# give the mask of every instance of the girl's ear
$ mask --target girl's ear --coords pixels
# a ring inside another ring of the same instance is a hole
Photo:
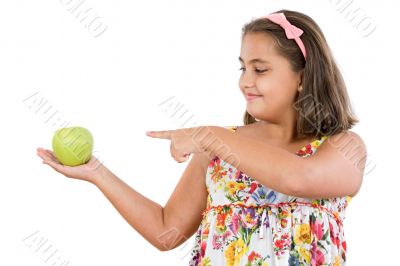
[[[301,87],[303,84],[303,77],[304,71],[302,71],[304,70],[300,71],[299,80],[298,87]]]

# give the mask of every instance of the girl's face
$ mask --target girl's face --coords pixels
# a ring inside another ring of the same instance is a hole
[[[266,34],[260,33],[249,33],[244,36],[241,46],[241,54],[239,58],[241,65],[242,72],[239,81],[239,87],[247,102],[247,112],[254,117],[260,120],[279,123],[286,119],[291,119],[294,111],[293,104],[297,95],[299,86],[301,85],[301,74],[293,72],[287,59],[277,53],[274,46],[274,41],[272,37]],[[247,94],[254,94],[259,96],[252,99],[247,99]]]

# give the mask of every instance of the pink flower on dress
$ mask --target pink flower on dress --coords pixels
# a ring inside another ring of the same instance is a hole
[[[222,245],[222,243],[220,238],[221,237],[216,234],[213,235],[212,244],[214,249],[220,249]]]
[[[203,241],[201,244],[201,254],[200,252],[202,258],[203,257],[204,257],[207,244],[206,245],[206,241]]]
[[[323,226],[322,224],[315,221],[311,223],[311,230],[317,238],[318,240],[322,239],[322,238],[324,234],[323,230]]]
[[[240,217],[236,214],[234,216],[233,214],[231,221],[232,221],[231,223],[231,227],[230,225],[233,234],[236,235],[237,235],[239,228],[239,221]]]
[[[252,182],[250,186],[250,188],[249,193],[253,193],[256,189],[258,186],[255,182]]]
[[[335,234],[335,231],[331,222],[329,222],[330,232],[330,237],[333,244],[339,249],[340,245],[340,239],[338,235],[339,234]]]
[[[311,265],[314,266],[319,266],[325,263],[325,258],[323,252],[322,253],[320,249],[318,249],[317,245],[317,241],[313,241],[312,246],[312,252]]]
[[[248,257],[249,262],[251,262],[256,258],[261,258],[261,255],[257,253],[254,251],[252,251],[250,255]]]
[[[320,251],[322,250],[317,249],[315,253],[312,255],[314,255],[316,256],[312,258],[311,262],[312,266],[319,266],[324,264],[325,263],[325,259],[324,254]]]
[[[342,246],[345,252],[347,251],[346,241],[343,241],[342,244]]]
[[[222,238],[223,236],[223,241],[225,241],[227,237],[228,238],[231,234],[232,233],[228,230],[223,234]]]

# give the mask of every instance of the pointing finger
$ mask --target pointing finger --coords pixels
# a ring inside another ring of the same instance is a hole
[[[147,131],[146,134],[151,137],[156,138],[166,139],[170,139],[171,133],[170,129],[165,131]]]

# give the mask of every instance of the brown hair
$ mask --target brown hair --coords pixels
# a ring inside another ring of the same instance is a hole
[[[354,125],[359,122],[358,118],[353,114],[345,83],[325,38],[320,28],[313,19],[302,13],[285,9],[274,12],[275,13],[283,12],[289,22],[304,31],[300,38],[304,44],[307,55],[306,61],[295,41],[291,39],[287,39],[283,28],[279,25],[265,18],[257,18],[245,24],[242,28],[242,41],[246,33],[266,33],[273,37],[277,52],[289,60],[293,71],[298,72],[302,71],[302,85],[303,89],[299,93],[293,106],[297,111],[297,132],[296,137],[301,137],[312,136],[318,138],[324,135],[329,136],[351,128]],[[258,121],[246,111],[243,120],[245,125]]]

